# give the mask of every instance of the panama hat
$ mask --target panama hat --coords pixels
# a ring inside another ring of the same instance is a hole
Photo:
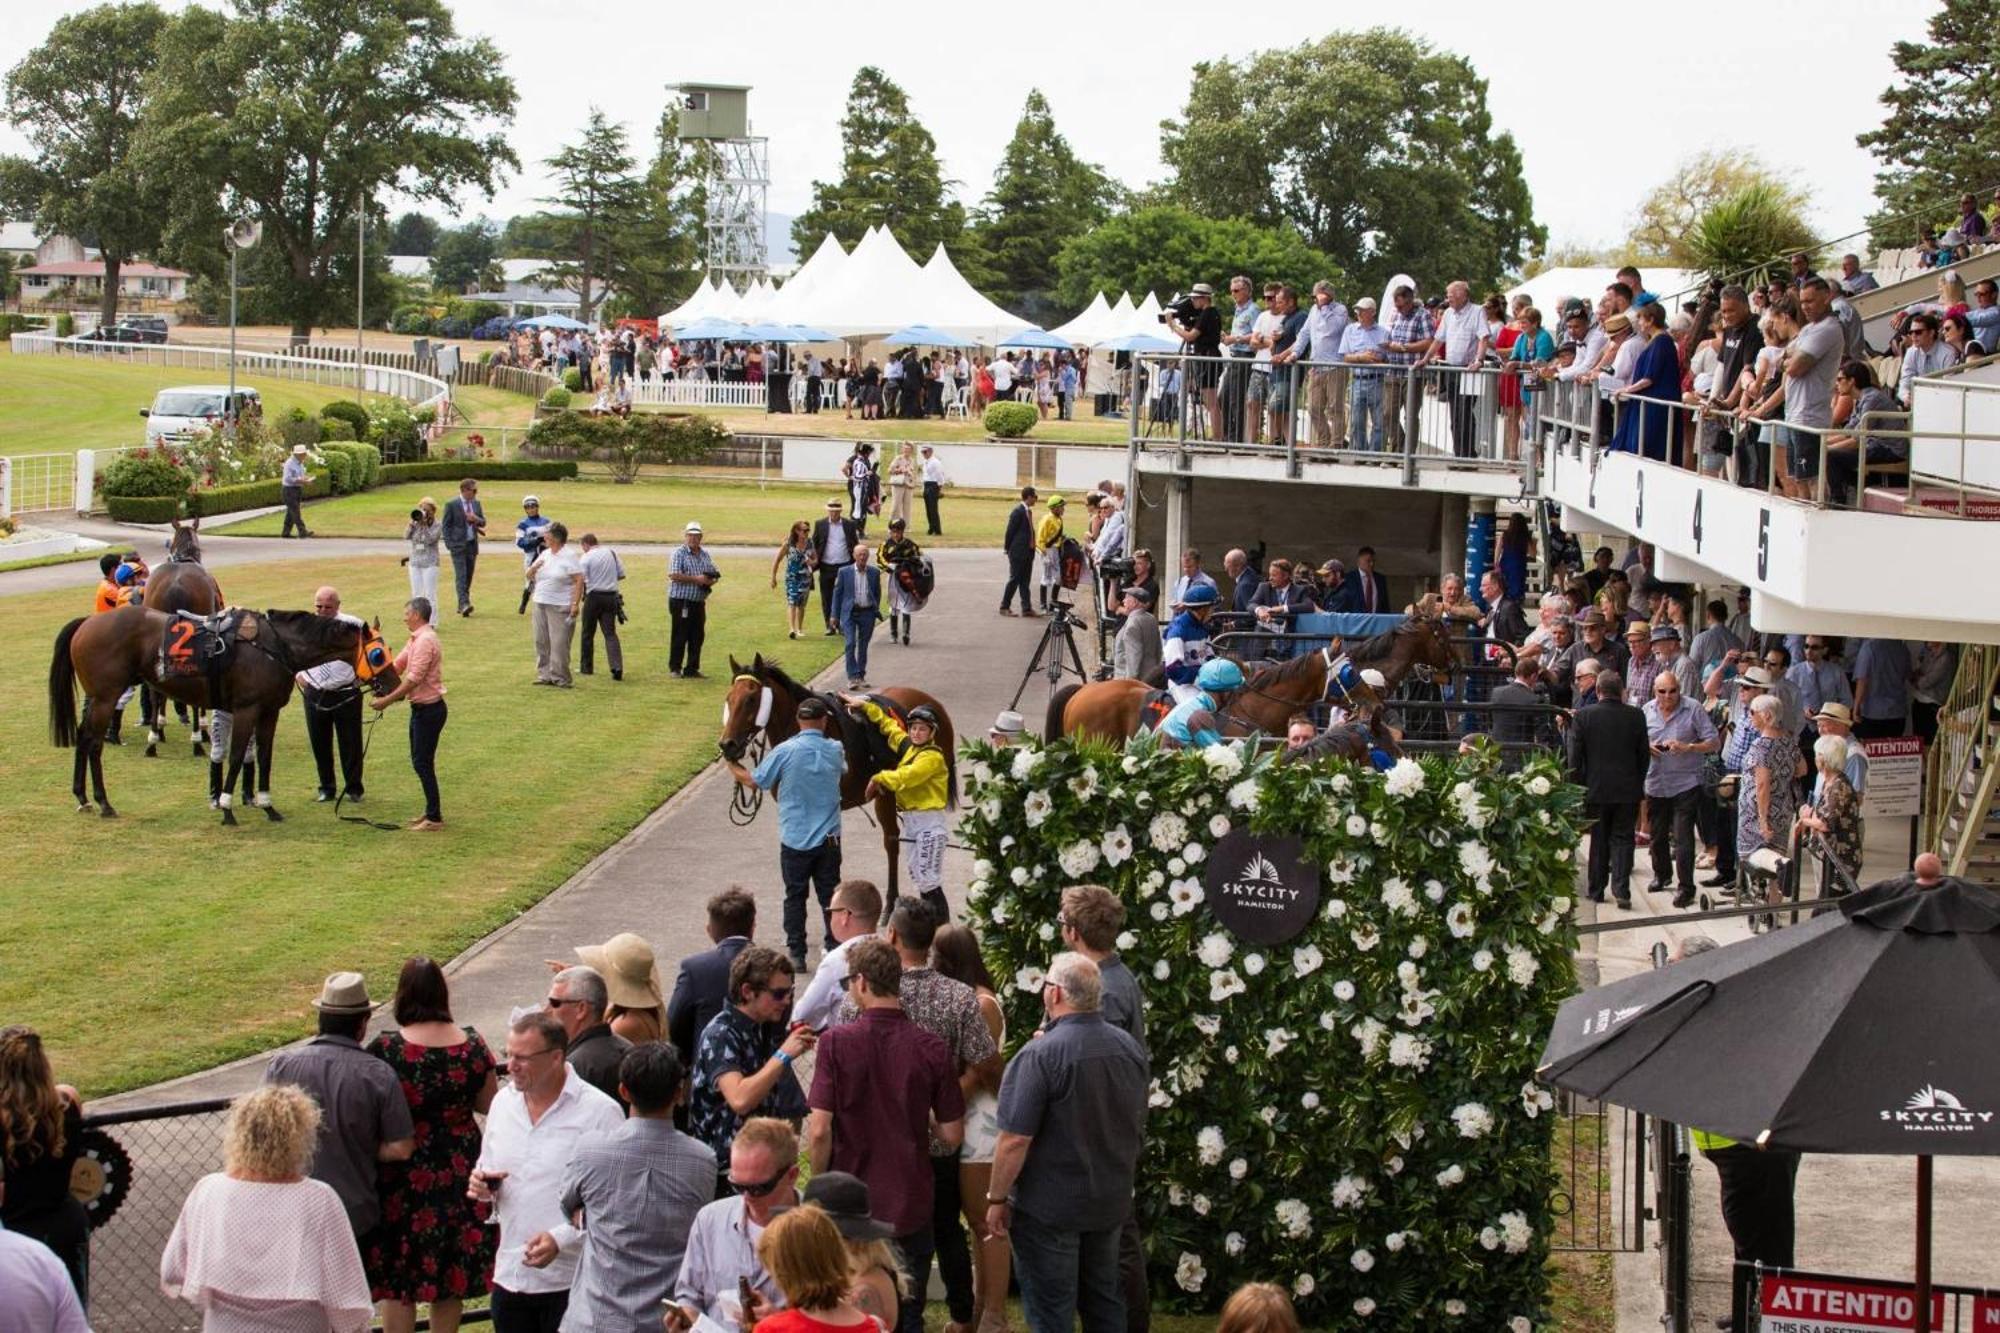
[[[617,934],[602,945],[575,947],[574,952],[581,962],[599,972],[604,978],[611,1003],[627,1009],[656,1008],[664,1002],[653,948],[645,939],[631,932]]]
[[[1831,721],[1849,726],[1853,726],[1853,715],[1849,706],[1836,702],[1827,702],[1812,716],[1816,720]]]
[[[324,1013],[339,1015],[357,1015],[372,1012],[373,1005],[368,996],[364,976],[360,972],[345,971],[332,974],[325,979],[320,995],[311,1002],[314,1008]]]

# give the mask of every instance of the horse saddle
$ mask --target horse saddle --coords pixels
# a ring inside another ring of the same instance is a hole
[[[162,637],[159,653],[159,675],[162,680],[173,678],[208,678],[214,684],[230,660],[237,642],[254,640],[258,631],[255,617],[240,608],[227,609],[205,617],[184,611],[174,611]]]
[[[1164,689],[1151,689],[1142,698],[1139,706],[1138,721],[1139,729],[1144,732],[1156,731],[1176,704],[1171,692]]]
[[[839,730],[849,772],[859,774],[864,782],[878,773],[896,767],[902,756],[901,748],[892,746],[881,730],[857,710],[852,710],[837,696],[825,693],[821,697],[836,718],[844,721]],[[887,697],[878,693],[869,693],[866,698],[906,726],[906,711]]]

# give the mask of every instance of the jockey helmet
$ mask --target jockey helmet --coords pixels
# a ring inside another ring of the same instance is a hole
[[[1196,686],[1205,691],[1214,690],[1229,691],[1241,688],[1245,680],[1242,670],[1235,662],[1225,658],[1214,658],[1203,664],[1197,673]]]

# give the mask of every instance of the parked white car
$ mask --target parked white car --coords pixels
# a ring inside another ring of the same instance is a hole
[[[142,409],[139,414],[146,419],[145,444],[152,446],[190,438],[197,430],[220,428],[226,418],[259,417],[263,411],[259,390],[238,385],[232,411],[227,385],[192,385],[166,388],[159,391],[150,409]]]

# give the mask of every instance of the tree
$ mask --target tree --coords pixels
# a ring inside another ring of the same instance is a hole
[[[645,176],[638,181],[631,204],[621,214],[607,219],[608,254],[605,265],[608,283],[617,291],[621,306],[638,315],[655,315],[689,296],[701,278],[700,263],[706,236],[706,183],[715,150],[700,141],[682,139],[678,132],[678,109],[670,106],[662,115],[656,129],[655,155]]]
[[[828,231],[851,248],[872,226],[883,225],[922,263],[938,244],[955,242],[964,227],[964,206],[948,198],[934,137],[911,112],[906,93],[877,67],[864,66],[855,75],[842,121],[842,172],[836,183],[814,181],[812,205],[794,220],[792,233],[798,253],[808,255]]]
[[[1920,228],[1931,223],[1947,227],[1958,217],[1957,196],[1989,183],[2000,148],[2000,129],[1991,114],[2000,94],[2000,0],[1946,0],[1929,21],[1927,42],[1895,42],[1890,53],[1899,77],[1879,98],[1886,110],[1882,128],[1859,135],[1857,141],[1879,160],[1875,192],[1883,208],[1869,220],[1879,242],[1893,236],[1915,245]]]
[[[1695,267],[1688,237],[1696,222],[1716,204],[1754,185],[1769,185],[1791,212],[1803,216],[1810,201],[1791,176],[1770,167],[1753,153],[1740,149],[1700,152],[1683,159],[1668,178],[1653,188],[1635,213],[1627,244],[1632,263],[1668,263],[1683,268]]]
[[[432,284],[440,291],[458,293],[474,288],[498,286],[502,278],[497,260],[499,235],[492,222],[482,217],[441,233],[431,253]]]
[[[556,193],[541,200],[556,207],[545,215],[554,224],[551,242],[537,257],[552,261],[536,276],[547,285],[567,287],[579,294],[579,320],[589,323],[597,300],[596,290],[610,284],[616,245],[612,238],[639,205],[643,191],[633,173],[634,164],[623,127],[609,122],[601,110],[593,106],[578,142],[545,160],[556,179]]]
[[[431,256],[441,233],[440,224],[426,215],[408,210],[396,218],[391,228],[389,237],[390,253],[405,256]]]
[[[559,226],[550,214],[538,212],[510,217],[502,227],[498,239],[498,255],[504,258],[530,258],[545,253],[559,243]]]
[[[1714,277],[1736,282],[1763,281],[1775,273],[1788,272],[1786,260],[1795,252],[1815,253],[1818,247],[1812,231],[1783,187],[1768,182],[1753,184],[1716,203],[1698,218],[1686,237],[1689,265]]]
[[[264,222],[264,242],[286,260],[277,298],[298,337],[333,308],[333,279],[337,256],[353,251],[358,211],[390,193],[450,208],[467,187],[490,196],[506,168],[520,165],[501,128],[513,115],[517,94],[491,41],[459,37],[445,0],[234,0],[230,15],[190,6],[163,35],[157,90],[140,139],[147,155],[180,183],[171,232],[181,251],[213,260],[223,218],[245,212]]]
[[[1330,257],[1309,247],[1289,225],[1265,227],[1241,219],[1214,220],[1173,205],[1156,205],[1116,216],[1090,231],[1072,238],[1059,253],[1057,297],[1071,311],[1086,305],[1097,291],[1157,292],[1164,300],[1172,292],[1184,292],[1198,280],[1219,286],[1236,273],[1249,274],[1258,285],[1268,280],[1291,283],[1300,290],[1303,304],[1313,282],[1324,279],[1340,282],[1341,269]]]
[[[1377,29],[1335,34],[1290,50],[1259,52],[1244,62],[1199,62],[1181,119],[1162,122],[1162,147],[1178,201],[1209,217],[1243,217],[1268,226],[1287,221],[1315,248],[1343,259],[1362,287],[1377,288],[1396,272],[1409,272],[1433,288],[1452,278],[1489,288],[1546,240],[1546,229],[1536,223],[1518,149],[1510,134],[1493,132],[1484,83],[1465,60],[1401,32]]]
[[[975,266],[992,273],[996,281],[983,288],[1004,306],[1041,324],[1057,313],[1051,301],[1057,278],[1056,258],[1065,242],[1102,223],[1119,203],[1121,191],[1099,166],[1081,160],[1056,128],[1049,105],[1040,90],[1031,90],[972,231],[983,253]]]
[[[6,115],[33,147],[34,156],[0,158],[0,206],[11,216],[32,220],[43,234],[63,234],[87,240],[100,250],[105,269],[100,318],[107,327],[116,320],[121,266],[160,244],[162,190],[132,151],[158,56],[158,39],[171,20],[155,4],[107,4],[59,19],[42,45],[28,54],[6,77]]]

